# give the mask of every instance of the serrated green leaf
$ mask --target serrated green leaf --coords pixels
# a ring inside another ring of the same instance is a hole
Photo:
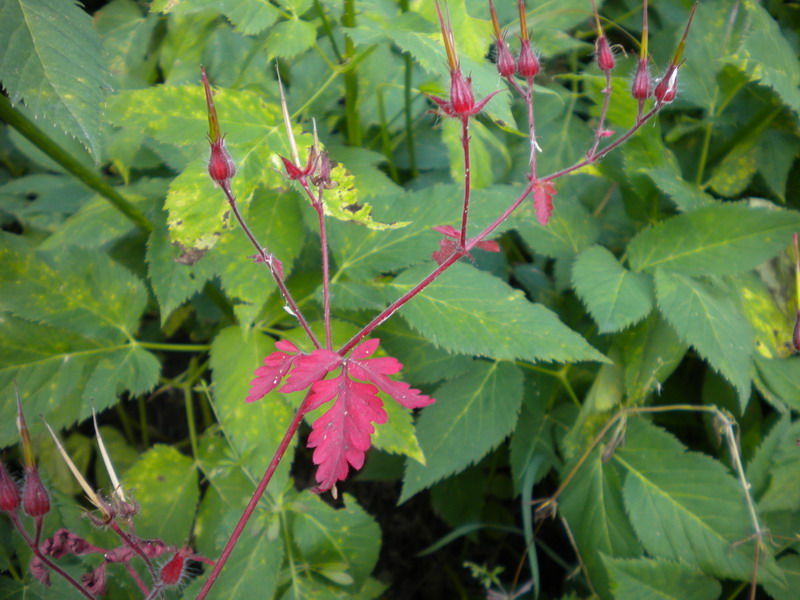
[[[264,0],[214,0],[211,4],[224,13],[235,26],[237,30],[247,35],[254,35],[263,31],[274,23],[280,15],[279,10],[272,4]]]
[[[665,168],[659,169],[649,169],[645,173],[661,191],[668,196],[680,211],[687,212],[714,202],[713,196],[705,193],[697,186],[692,184],[685,180],[675,171]]]
[[[99,160],[101,149],[101,108],[111,84],[107,67],[103,61],[102,46],[88,14],[76,3],[56,0],[9,0],[0,7],[0,38],[5,41],[0,46],[0,78],[13,104],[23,100],[36,116],[62,128],[89,149],[95,158]]]
[[[534,251],[555,258],[570,258],[593,244],[600,234],[598,223],[577,199],[569,197],[561,197],[557,195],[554,199],[554,210],[546,228],[540,225],[533,214],[532,200],[528,200],[530,206],[520,209],[514,219],[514,223],[523,239]]]
[[[719,203],[697,209],[689,213],[677,216],[642,231],[632,240],[628,247],[630,266],[635,271],[652,270],[658,267],[680,272],[684,275],[718,275],[731,274],[751,269],[772,257],[787,245],[793,232],[800,229],[800,214],[795,211],[775,210],[752,206],[742,203]]]
[[[148,275],[160,308],[161,323],[163,325],[175,309],[194,293],[198,292],[213,275],[210,261],[205,261],[195,264],[187,264],[189,257],[181,259],[182,251],[170,243],[165,213],[160,212],[153,232],[148,239],[146,258],[148,268]]]
[[[800,422],[792,423],[788,414],[781,418],[763,439],[747,468],[747,473],[760,513],[764,514],[783,511],[794,512],[800,504],[800,456],[798,456],[796,441],[800,435]]]
[[[138,326],[138,320],[145,306],[146,294],[143,284],[125,268],[112,261],[105,253],[75,248],[61,248],[56,251],[36,252],[19,236],[5,234],[0,239],[0,260],[4,266],[0,279],[4,292],[0,301],[0,310],[11,312],[20,317],[48,323],[94,340],[121,341],[130,338]]]
[[[614,255],[604,247],[592,246],[580,254],[574,262],[572,271],[573,281],[577,294],[584,302],[598,325],[600,333],[608,333],[623,329],[647,316],[653,307],[653,296],[652,281],[641,273],[633,273],[621,266]]]
[[[297,19],[292,19],[277,24],[270,31],[265,43],[268,50],[268,60],[272,61],[275,57],[291,58],[311,48],[316,38],[316,27],[310,22]]]
[[[604,463],[601,459],[601,453],[599,449],[592,452],[569,486],[564,490],[559,503],[559,513],[568,523],[590,575],[594,587],[603,598],[610,598],[608,575],[601,559],[602,554],[618,557],[635,557],[641,555],[641,547],[628,520],[624,509],[619,475],[612,465]],[[569,470],[573,464],[569,464],[564,467]]]
[[[796,52],[782,34],[777,22],[761,5],[752,0],[743,1],[743,6],[750,20],[749,29],[735,54],[727,60],[746,73],[751,80],[770,87],[780,96],[784,103],[792,109],[796,115],[800,114],[800,61],[798,61]]]
[[[714,169],[707,184],[718,194],[728,198],[735,198],[744,192],[757,170],[758,149],[755,140],[748,138],[735,146]]]
[[[523,380],[521,371],[513,364],[501,362],[476,361],[473,368],[469,373],[438,388],[433,395],[438,402],[423,410],[417,426],[417,436],[427,461],[425,466],[415,462],[407,462],[400,503],[443,478],[460,471],[479,460],[502,441],[514,428],[522,400]]]
[[[123,484],[126,490],[130,490],[140,506],[140,511],[136,521],[137,534],[146,538],[158,538],[168,543],[179,547],[186,543],[194,517],[195,508],[199,499],[198,475],[191,459],[169,446],[156,445],[145,452],[137,463],[130,468],[125,477]]]
[[[374,447],[390,453],[405,455],[425,465],[425,457],[417,439],[412,413],[390,398],[383,398],[383,407],[387,414],[387,422],[383,424],[376,424],[372,442]]]
[[[297,547],[301,559],[312,567],[312,571],[316,567],[324,568],[331,563],[338,563],[345,567],[355,582],[356,587],[361,587],[376,565],[381,544],[381,533],[377,524],[371,516],[363,510],[353,497],[348,494],[344,495],[344,508],[336,510],[321,500],[318,496],[308,492],[303,492],[286,507],[293,515],[291,528],[293,540]]]
[[[723,465],[707,456],[686,450],[676,439],[661,429],[641,420],[629,421],[624,445],[616,450],[613,460],[627,472],[623,490],[627,510],[636,533],[647,551],[654,557],[682,561],[714,576],[749,581],[752,575],[753,547],[753,525],[749,517],[740,485]],[[758,581],[773,582],[783,587],[782,576],[771,553],[762,550]]]
[[[615,600],[717,600],[722,590],[720,583],[682,563],[648,559],[618,559],[602,556],[609,573]]]
[[[756,365],[761,376],[768,389],[796,411],[800,411],[800,357],[793,357],[782,359],[768,359],[756,356]]]
[[[655,273],[656,295],[661,313],[683,341],[695,347],[702,356],[731,383],[737,388],[742,413],[750,396],[752,371],[753,337],[752,329],[735,302],[723,288],[680,274],[657,269]]]
[[[657,314],[653,314],[646,320],[624,334],[622,341],[625,387],[628,399],[634,404],[643,401],[651,391],[659,390],[661,385],[677,367],[686,353],[687,344],[681,341],[674,329]]]
[[[161,365],[157,358],[151,353],[137,345],[129,345],[124,348],[105,353],[101,358],[86,384],[84,393],[88,398],[93,399],[95,408],[99,412],[114,404],[121,393],[128,390],[133,396],[138,396],[150,391],[156,386],[161,369]],[[91,416],[90,407],[85,404],[78,416],[81,420]]]
[[[262,364],[265,357],[274,351],[274,339],[255,331],[245,333],[238,327],[228,327],[220,332],[213,341],[211,352],[211,365],[213,377],[213,398],[215,411],[225,434],[241,457],[241,461],[254,478],[260,478],[287,428],[293,415],[293,411],[279,392],[273,391],[255,403],[245,403],[251,381],[255,376],[255,370]],[[281,490],[287,481],[291,460],[283,460],[273,477],[273,490]],[[287,451],[290,457],[296,440]]]
[[[766,583],[764,587],[771,597],[775,600],[793,600],[795,594],[800,585],[800,557],[796,554],[787,554],[778,560],[778,567],[782,572],[787,584],[784,589],[779,586],[771,583]]]
[[[800,153],[800,139],[797,135],[784,131],[768,130],[759,139],[757,159],[758,169],[772,192],[776,194],[781,202],[786,203],[786,189],[788,176],[795,157]]]
[[[558,361],[605,360],[603,356],[593,348],[579,335],[564,325],[556,315],[541,305],[528,302],[520,291],[515,290],[499,279],[464,263],[456,263],[402,308],[400,313],[412,327],[432,342],[454,352],[477,354],[503,360],[551,360]],[[387,293],[396,297],[409,290],[430,272],[430,267],[421,266],[405,272],[391,283],[386,285]]]

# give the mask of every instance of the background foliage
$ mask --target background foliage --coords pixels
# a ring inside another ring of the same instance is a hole
[[[470,598],[532,582],[530,593],[545,598],[744,598],[756,564],[759,594],[779,600],[793,598],[800,583],[800,454],[799,450],[800,358],[790,356],[796,303],[789,242],[799,229],[800,16],[795,3],[705,0],[699,6],[681,69],[679,99],[617,152],[558,183],[554,214],[546,229],[536,223],[531,206],[520,210],[503,226],[500,256],[481,253],[457,265],[377,331],[384,348],[405,364],[404,379],[439,400],[413,417],[389,404],[366,464],[338,503],[310,494],[310,453],[300,448],[285,461],[212,596],[232,598]],[[142,507],[136,531],[216,557],[301,399],[273,391],[258,404],[243,404],[252,374],[279,336],[302,346],[304,338],[226,212],[226,203],[207,175],[206,115],[198,65],[204,64],[214,85],[222,129],[239,171],[232,183],[253,230],[280,260],[304,312],[321,328],[319,245],[308,204],[277,170],[277,153],[287,155],[273,64],[280,66],[294,120],[308,133],[312,117],[344,183],[330,198],[335,340],[342,344],[376,313],[429,272],[439,237],[430,227],[458,223],[463,169],[458,127],[432,116],[423,92],[446,96],[447,71],[432,2],[379,0],[156,0],[151,4],[120,0],[89,7],[53,0],[3,0],[0,4],[0,75],[4,120],[18,111],[43,131],[39,148],[16,125],[0,128],[0,445],[15,457],[13,382],[18,382],[32,431],[42,433],[41,415],[62,432],[77,463],[107,489],[85,419],[95,401],[113,460]],[[546,65],[536,96],[541,171],[558,170],[581,158],[591,143],[603,78],[591,61],[593,24],[588,0],[529,1],[530,34]],[[528,161],[524,108],[503,92],[472,127],[474,232],[489,223],[522,189]],[[631,125],[637,111],[627,92],[641,27],[641,5],[635,0],[599,2],[608,36],[629,54],[618,53],[608,126],[620,132]],[[489,7],[479,0],[456,0],[449,5],[457,44],[479,97],[502,87],[491,62]],[[63,588],[44,589],[27,574],[28,551],[0,518],[0,598],[67,597]],[[88,537],[97,536],[80,517],[76,487],[46,438],[39,436],[37,453],[57,502],[47,528],[63,524]],[[667,64],[691,8],[688,0],[663,0],[651,9],[651,49],[658,72]],[[535,523],[531,499],[555,496],[553,519]],[[733,415],[745,470],[736,470],[739,452],[718,441]],[[518,33],[515,2],[497,2],[501,21]],[[136,598],[137,589],[115,578],[111,598]],[[635,412],[669,405],[695,406],[707,412]],[[181,597],[194,598],[203,577],[191,580]],[[749,512],[741,475],[750,483],[755,512]],[[596,447],[590,444],[610,418],[615,420]],[[343,221],[354,202],[365,208]]]

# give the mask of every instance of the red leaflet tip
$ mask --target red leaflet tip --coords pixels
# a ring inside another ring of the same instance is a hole
[[[17,486],[6,469],[4,464],[0,462],[0,511],[10,513],[15,511],[18,507],[20,503],[20,494]]]
[[[556,193],[554,185],[549,181],[541,181],[535,183],[533,190],[534,202],[534,206],[538,221],[541,225],[546,226],[553,211],[553,197]]]

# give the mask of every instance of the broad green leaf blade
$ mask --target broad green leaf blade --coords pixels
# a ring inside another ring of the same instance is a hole
[[[753,486],[757,498],[759,511],[763,514],[781,511],[795,512],[800,502],[800,456],[798,456],[796,441],[800,435],[800,423],[791,424],[788,418],[783,418],[765,438],[752,462],[748,467],[748,476],[752,471],[754,478]],[[754,484],[760,484],[757,489]]]
[[[776,21],[765,8],[753,0],[747,0],[743,4],[749,18],[749,31],[745,34],[743,42],[729,61],[746,73],[751,80],[770,87],[780,96],[786,106],[790,107],[796,116],[800,115],[800,62],[797,57],[797,52],[783,35]]]
[[[513,364],[502,362],[476,361],[473,368],[468,374],[442,385],[433,394],[437,402],[424,410],[417,426],[417,435],[427,461],[427,466],[412,461],[407,462],[400,503],[443,478],[458,472],[475,463],[496,446],[513,430],[521,406],[523,387],[523,378],[520,369]]]
[[[622,342],[625,386],[627,397],[633,403],[638,403],[644,400],[651,391],[659,391],[661,385],[671,374],[682,360],[687,350],[687,344],[680,340],[675,331],[658,313],[654,313],[646,320],[624,334]]]
[[[642,550],[624,510],[619,474],[613,466],[601,461],[601,453],[598,449],[592,452],[571,483],[564,491],[559,502],[559,513],[567,521],[583,560],[587,567],[593,585],[603,598],[609,598],[609,578],[601,555],[627,558],[641,556]],[[565,468],[569,469],[574,465],[568,464]]]
[[[372,446],[390,453],[405,455],[424,465],[425,457],[418,441],[411,411],[403,407],[392,399],[384,396],[383,401],[383,407],[387,414],[387,423],[374,425],[375,432],[372,438]]]
[[[139,396],[152,390],[156,386],[161,369],[161,364],[153,354],[138,345],[129,345],[124,348],[107,353],[102,356],[97,366],[86,384],[84,393],[89,399],[93,399],[95,409],[99,412],[114,404],[121,393],[128,390],[133,396]],[[84,403],[79,416],[81,420],[91,416],[91,410],[88,403]]]
[[[0,78],[13,104],[23,100],[38,118],[42,118],[66,131],[90,150],[95,159],[99,159],[101,151],[101,114],[106,95],[111,86],[108,68],[104,62],[101,42],[93,27],[90,16],[75,2],[54,0],[7,0],[0,8]]]
[[[286,506],[292,516],[291,537],[299,552],[299,558],[314,572],[319,573],[325,570],[331,570],[331,565],[341,565],[338,569],[350,575],[354,583],[352,588],[358,589],[367,579],[377,562],[381,544],[381,532],[375,520],[361,508],[354,498],[348,494],[344,495],[344,508],[334,509],[311,492],[303,492]]]
[[[793,600],[797,590],[800,589],[800,557],[796,554],[788,554],[778,559],[778,566],[783,573],[787,584],[785,588],[769,583],[764,586],[767,591],[774,600]]]
[[[258,332],[245,333],[238,327],[228,327],[220,332],[212,343],[211,356],[211,365],[213,377],[213,400],[215,410],[223,431],[233,447],[240,454],[242,463],[256,480],[261,477],[289,424],[293,415],[293,411],[282,396],[275,390],[257,402],[245,403],[251,381],[255,376],[255,371],[262,363],[264,358],[274,351],[274,339]],[[293,444],[273,477],[275,491],[282,489],[288,479]]]
[[[707,456],[686,450],[676,439],[661,429],[641,420],[629,421],[624,445],[615,451],[614,462],[627,472],[623,491],[627,510],[636,533],[647,551],[654,557],[682,561],[714,576],[749,581],[752,573],[754,525],[749,518],[741,486],[723,465]],[[782,584],[781,575],[772,556],[762,549],[758,581]]]
[[[777,210],[750,206],[743,203],[719,203],[697,208],[689,213],[677,216],[642,231],[632,240],[628,247],[630,266],[635,271],[652,270],[658,267],[680,272],[685,275],[724,275],[752,269],[775,255],[789,243],[792,233],[800,228],[800,213],[795,211]]]
[[[36,252],[19,236],[5,234],[0,239],[0,260],[4,266],[0,279],[4,291],[0,301],[0,310],[11,312],[23,318],[44,322],[99,341],[120,341],[130,338],[138,326],[138,321],[146,303],[146,293],[142,282],[123,267],[111,260],[105,253],[75,248],[63,248],[48,252]]]
[[[757,356],[756,363],[758,371],[767,387],[775,395],[796,411],[800,411],[800,357],[794,357],[783,359],[767,359]]]
[[[647,170],[646,174],[661,191],[666,194],[681,212],[687,212],[714,202],[713,196],[705,193],[696,185],[690,183],[682,178],[676,171],[665,168]]]
[[[737,388],[742,413],[750,396],[752,370],[753,334],[750,325],[741,312],[738,306],[723,288],[680,274],[657,269],[655,273],[656,295],[661,313],[683,341],[694,346],[709,363]]]
[[[682,563],[648,559],[616,559],[604,556],[603,559],[610,576],[615,600],[717,600],[722,590],[720,583]]]
[[[515,290],[499,279],[464,263],[456,263],[402,308],[400,313],[412,327],[432,342],[454,352],[483,355],[498,359],[548,360],[559,361],[605,360],[603,356],[593,348],[579,335],[564,325],[556,315],[541,305],[528,302],[520,291]],[[431,271],[431,267],[421,266],[404,273],[385,287],[392,297],[397,297],[410,289]]]
[[[598,238],[600,231],[598,223],[577,199],[568,196],[562,197],[556,194],[553,213],[546,227],[539,225],[533,212],[531,199],[525,201],[530,203],[528,209],[522,208],[514,218],[514,222],[522,238],[535,252],[556,258],[570,258],[592,245]]]
[[[316,38],[316,27],[310,22],[297,19],[291,19],[278,24],[271,29],[265,43],[268,50],[268,61],[272,62],[275,57],[291,58],[311,48]]]
[[[130,490],[140,506],[140,512],[136,520],[137,535],[146,538],[158,538],[168,543],[179,547],[187,542],[194,517],[195,508],[199,499],[198,475],[191,459],[169,446],[157,445],[145,452],[137,463],[133,465],[125,475],[123,484],[126,490]]]
[[[641,273],[633,273],[622,267],[612,253],[602,246],[593,246],[580,254],[573,265],[573,282],[578,295],[586,305],[598,325],[600,333],[607,333],[621,330],[647,316],[653,307],[653,292],[651,279]]]

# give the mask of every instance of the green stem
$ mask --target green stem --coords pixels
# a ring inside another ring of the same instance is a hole
[[[118,416],[119,417],[127,439],[130,442],[134,442],[134,434],[133,429],[131,425],[129,417],[122,403],[118,402],[115,406]]]
[[[149,448],[149,435],[146,409],[146,405],[144,397],[140,396],[137,399],[139,419],[141,443],[144,448]]]
[[[198,450],[197,436],[193,403],[193,399],[192,388],[190,384],[185,384],[182,388],[183,390],[187,421],[192,451],[192,455],[196,460],[199,455]]]
[[[344,74],[345,97],[345,112],[348,144],[352,146],[361,146],[362,141],[358,107],[358,76],[354,69],[350,69]],[[344,0],[344,12],[342,16],[342,26],[354,28],[356,24],[355,7],[355,0]],[[353,41],[346,35],[345,40],[345,56],[349,59],[355,54],[355,47]]]
[[[135,224],[148,233],[153,232],[153,225],[142,212],[105,181],[96,173],[87,168],[58,145],[45,133],[23,114],[14,108],[7,97],[0,95],[0,118],[16,130],[51,158],[88,187],[98,193]]]
[[[385,107],[383,95],[383,88],[379,87],[377,90],[377,98],[380,126],[380,136],[382,144],[382,151],[387,160],[390,175],[395,183],[400,183],[398,171],[394,163],[392,154],[391,141],[389,136],[388,125],[385,112]]]
[[[331,43],[332,49],[336,57],[338,63],[343,63],[343,58],[340,52],[334,36],[332,27],[319,0],[314,0],[314,6],[321,20],[323,32],[329,39]]]
[[[155,350],[177,352],[205,352],[210,351],[212,345],[206,344],[176,344],[155,342],[135,341],[136,345],[146,349]]]
[[[409,157],[410,173],[412,179],[418,177],[414,136],[413,117],[411,108],[412,102],[413,59],[410,53],[406,52],[403,54],[405,63],[404,76],[404,106],[405,118],[406,138]],[[402,12],[408,12],[409,8],[409,0],[400,0],[400,7]]]

